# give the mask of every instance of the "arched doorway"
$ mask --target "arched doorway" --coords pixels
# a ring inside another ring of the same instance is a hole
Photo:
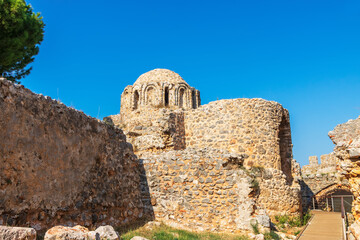
[[[352,207],[352,203],[354,199],[354,197],[349,188],[347,185],[341,185],[335,184],[330,186],[329,186],[321,190],[313,196],[311,204],[312,204],[311,208],[314,209],[319,209],[321,210],[337,212],[341,212],[342,205],[344,208],[345,212],[351,212]]]

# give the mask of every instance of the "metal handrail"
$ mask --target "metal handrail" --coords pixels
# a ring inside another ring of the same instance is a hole
[[[345,213],[346,215],[345,210],[343,197],[341,197],[341,215],[342,219],[343,231],[343,239],[346,240],[347,240],[346,228]]]

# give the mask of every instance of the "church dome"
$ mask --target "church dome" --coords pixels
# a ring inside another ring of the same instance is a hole
[[[182,83],[188,85],[182,77],[178,74],[170,70],[166,69],[155,69],[141,75],[135,82],[134,85],[146,85],[151,83],[152,84],[159,83],[157,84],[162,85],[162,83],[174,84],[174,85]]]

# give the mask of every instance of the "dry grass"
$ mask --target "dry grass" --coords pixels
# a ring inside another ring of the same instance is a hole
[[[139,236],[144,237],[150,240],[250,240],[246,236],[240,235],[213,233],[206,232],[200,233],[193,232],[177,229],[162,224],[151,228],[145,226],[122,234],[121,239],[125,240],[129,240],[135,236]]]

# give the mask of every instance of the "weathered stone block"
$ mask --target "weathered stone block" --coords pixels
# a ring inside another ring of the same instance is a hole
[[[36,240],[36,233],[35,229],[32,228],[16,227],[0,226],[0,240]]]

